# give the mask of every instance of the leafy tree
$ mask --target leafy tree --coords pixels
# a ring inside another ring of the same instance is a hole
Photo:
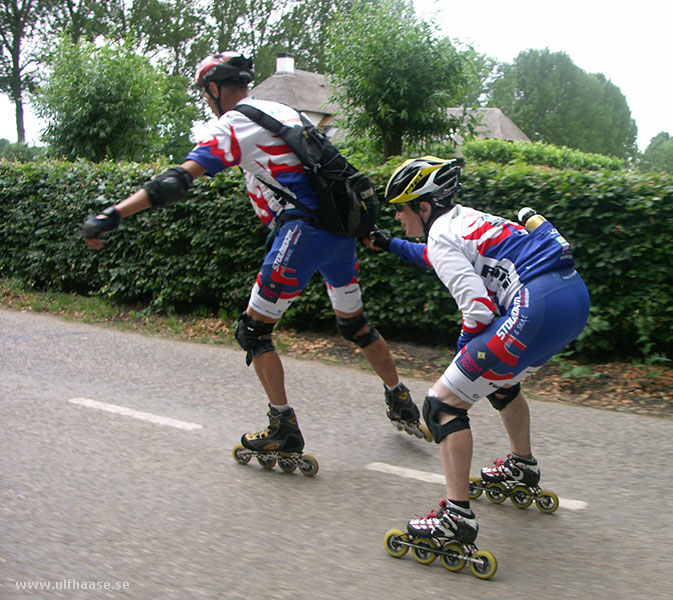
[[[639,166],[640,170],[645,171],[650,171],[665,172],[673,175],[673,138],[666,132],[661,132],[651,139],[650,143],[641,158]]]
[[[210,50],[238,50],[254,57],[255,61],[256,80],[260,82],[275,71],[275,56],[281,52],[290,52],[295,55],[296,63],[299,68],[321,73],[325,72],[326,61],[325,57],[328,28],[339,7],[339,0],[232,0],[228,2],[212,0],[209,6],[209,13],[215,24],[215,46]]]
[[[72,42],[77,43],[81,38],[91,41],[99,35],[108,35],[117,30],[124,10],[123,0],[60,0],[55,6],[49,17],[49,27],[52,35],[67,35]]]
[[[163,114],[159,124],[159,130],[161,134],[160,154],[168,157],[174,162],[182,162],[187,154],[194,146],[191,136],[191,129],[194,121],[200,118],[202,112],[201,108],[203,103],[195,101],[195,95],[193,91],[192,78],[184,75],[169,75],[165,78],[162,92],[164,104]]]
[[[497,62],[492,58],[478,52],[471,46],[458,42],[457,48],[460,52],[463,60],[464,70],[466,81],[459,96],[456,99],[456,106],[476,107],[482,105],[486,100],[485,96],[488,89],[489,81],[497,67]]]
[[[53,72],[36,97],[38,113],[47,123],[45,137],[55,153],[71,158],[83,158],[95,161],[106,159],[146,160],[158,154],[161,148],[161,124],[165,106],[166,76],[150,65],[148,60],[132,52],[128,47],[111,45],[97,47],[87,41],[74,44],[64,40],[57,47],[50,60]]]
[[[159,125],[162,135],[161,153],[176,161],[181,161],[194,144],[191,140],[191,126],[196,119],[207,117],[198,93],[192,84],[193,66],[208,53],[212,31],[209,27],[202,7],[198,0],[147,0],[134,3],[129,13],[129,25],[139,49],[144,56],[148,56],[168,74],[165,81],[164,102],[164,113]]]
[[[450,135],[458,128],[458,122],[448,116],[446,108],[455,104],[467,82],[462,58],[448,39],[435,37],[430,24],[418,19],[410,2],[406,0],[382,0],[376,3],[363,1],[345,7],[334,19],[329,33],[327,65],[335,90],[334,97],[344,111],[346,124],[350,132],[360,134],[372,134],[382,145],[385,158],[401,153],[403,141],[414,142],[439,138]]]
[[[291,8],[296,0],[234,0],[230,2],[221,2],[217,0],[213,0],[210,5],[210,10],[216,25],[215,37],[218,46],[212,50],[237,50],[255,58],[256,66],[256,77],[258,81],[264,79],[271,71],[267,73],[265,69],[260,69],[260,62],[259,58],[262,54],[262,49],[269,45],[278,34],[284,16]],[[267,51],[265,55],[271,55],[272,51]],[[262,64],[270,62],[262,60]]]
[[[208,5],[208,13],[215,23],[213,37],[215,41],[213,46],[209,49],[216,51],[233,50],[237,49],[244,52],[243,48],[239,47],[238,41],[240,29],[239,23],[241,16],[245,14],[247,7],[247,0],[231,0],[227,2],[220,2],[216,0],[211,0]]]
[[[298,68],[317,73],[325,73],[327,68],[326,56],[327,40],[330,25],[338,9],[338,0],[319,0],[303,1],[294,3],[280,21],[276,32],[270,37],[269,44],[258,52],[256,59],[256,67],[260,80],[272,74],[275,69],[275,58],[279,52],[289,52],[293,54]]]
[[[24,107],[24,92],[30,89],[34,82],[31,66],[36,61],[36,49],[32,38],[38,28],[42,18],[53,8],[53,0],[0,0],[0,92],[9,96],[15,106],[15,116],[17,132],[17,142],[25,142]]]
[[[586,152],[613,155],[622,159],[635,154],[637,129],[625,99],[621,91],[601,74],[588,74],[574,64],[568,55],[562,52],[553,53],[547,49],[522,51],[512,64],[502,64],[496,78],[491,87],[489,105],[500,108],[533,140],[577,149]]]
[[[0,159],[4,159],[17,162],[31,162],[44,156],[47,150],[43,147],[28,146],[25,142],[10,143],[5,138],[0,141]]]
[[[134,3],[130,15],[130,23],[141,49],[143,55],[156,55],[167,70],[174,75],[187,73],[191,67],[207,54],[209,45],[208,36],[209,32],[206,27],[206,20],[198,0],[148,0]]]

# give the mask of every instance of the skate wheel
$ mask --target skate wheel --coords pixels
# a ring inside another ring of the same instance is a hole
[[[482,494],[482,489],[476,486],[481,485],[481,479],[477,477],[470,476],[469,481],[470,479],[469,490],[469,496],[470,500],[478,499]]]
[[[533,500],[533,496],[528,488],[522,485],[518,485],[512,489],[510,499],[514,505],[521,509],[526,509],[532,504]]]
[[[465,553],[462,547],[457,543],[453,542],[444,545],[441,550],[447,554],[441,555],[440,560],[443,566],[448,570],[453,572],[457,572],[465,568],[466,562],[462,557]]]
[[[506,492],[505,486],[501,483],[488,483],[486,486],[486,490],[485,492],[487,497],[492,503],[496,504],[500,504],[505,501],[507,497]]]
[[[272,469],[276,464],[276,457],[272,456],[260,454],[257,457],[258,463],[264,468],[268,470]]]
[[[412,554],[419,564],[430,565],[436,558],[437,554],[432,551],[437,549],[437,547],[433,540],[429,539],[417,538],[412,542],[419,547],[412,547]]]
[[[243,465],[247,464],[250,460],[252,455],[251,455],[250,451],[245,448],[242,444],[237,444],[232,450],[232,454],[234,458],[238,463]]]
[[[407,554],[409,548],[410,547],[399,542],[408,542],[409,540],[408,535],[400,530],[396,529],[392,529],[386,533],[384,540],[385,548],[389,555],[395,558],[401,558]]]
[[[422,434],[424,439],[429,442],[433,442],[434,440],[432,435],[428,428],[423,424],[419,424],[418,427]]]
[[[471,557],[478,560],[475,562],[470,562],[470,569],[475,576],[481,579],[489,579],[494,575],[497,569],[497,562],[494,555],[487,551],[478,551]]]
[[[297,466],[296,461],[289,457],[285,457],[279,456],[277,461],[279,467],[282,471],[286,473],[290,473],[294,472]]]
[[[319,469],[319,464],[317,460],[313,457],[309,455],[303,455],[301,458],[298,466],[302,474],[308,477],[313,477],[318,473]]]
[[[547,490],[542,490],[535,499],[537,508],[543,513],[550,514],[556,511],[559,506],[559,501],[558,497],[554,492]]]

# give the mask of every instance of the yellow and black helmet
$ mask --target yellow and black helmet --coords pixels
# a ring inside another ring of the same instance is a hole
[[[390,203],[395,204],[415,203],[421,200],[429,201],[438,208],[451,207],[454,195],[460,190],[460,161],[456,159],[443,159],[432,156],[424,156],[408,160],[398,167],[392,175],[386,187],[385,194],[385,200]]]

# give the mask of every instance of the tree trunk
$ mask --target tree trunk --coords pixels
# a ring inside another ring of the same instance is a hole
[[[24,109],[22,100],[22,96],[20,86],[20,82],[17,77],[17,81],[12,82],[12,92],[11,96],[15,106],[15,115],[17,135],[17,143],[25,143]]]
[[[383,132],[383,142],[384,160],[388,160],[392,156],[402,155],[402,139],[401,130],[396,129]]]

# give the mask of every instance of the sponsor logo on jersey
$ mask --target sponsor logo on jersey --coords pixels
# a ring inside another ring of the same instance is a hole
[[[506,290],[511,285],[511,281],[509,271],[498,265],[494,266],[486,264],[482,267],[481,275],[485,280],[490,278],[493,280],[499,281],[502,288]]]

